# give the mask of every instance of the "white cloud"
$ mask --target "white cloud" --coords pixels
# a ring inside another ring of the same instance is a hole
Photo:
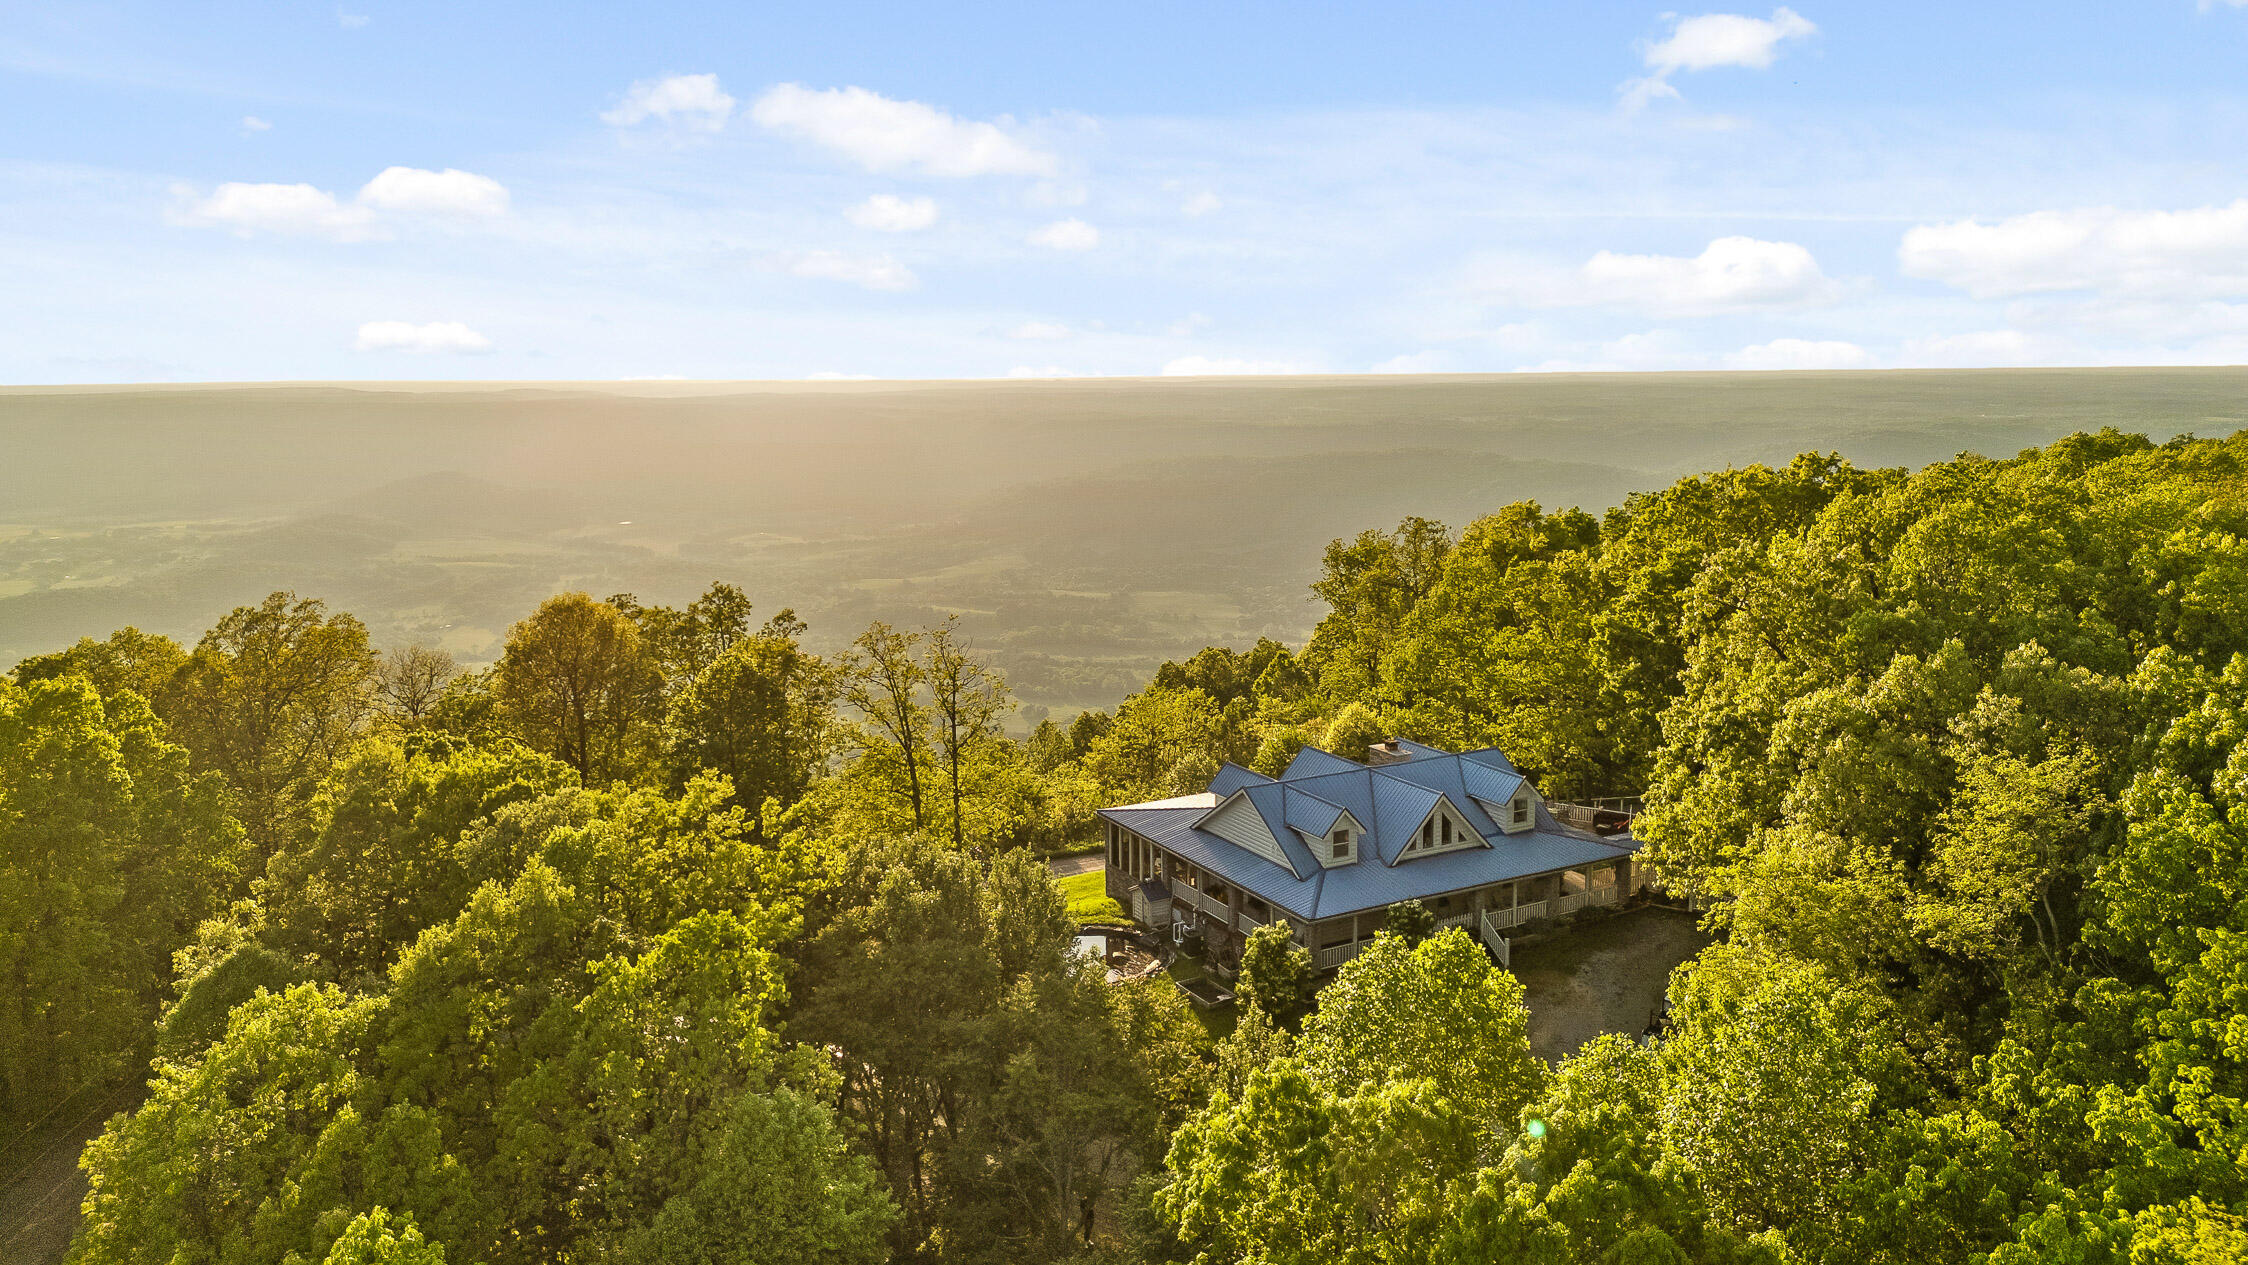
[[[849,373],[837,371],[818,371],[805,376],[805,381],[870,381],[875,379],[875,375]]]
[[[2054,363],[2049,351],[2053,344],[2015,329],[1995,329],[1909,340],[1901,349],[1899,365],[1911,367],[2001,367]]]
[[[220,185],[206,197],[194,198],[191,191],[181,191],[190,201],[173,216],[179,222],[192,225],[226,228],[245,238],[256,232],[323,237],[339,241],[363,241],[378,234],[373,214],[366,207],[339,203],[335,196],[308,184],[228,182]]]
[[[1863,348],[1848,341],[1783,338],[1745,348],[1725,356],[1724,363],[1727,368],[1747,370],[1838,370],[1870,368],[1874,358]]]
[[[1691,352],[1677,332],[1664,329],[1655,329],[1626,335],[1600,344],[1590,359],[1553,358],[1524,368],[1518,372],[1545,373],[1634,372],[1708,368],[1707,361]]]
[[[382,171],[358,192],[357,201],[362,205],[386,211],[420,214],[457,215],[467,217],[493,217],[506,214],[509,206],[509,193],[498,181],[485,176],[450,168],[438,172],[394,165]]]
[[[1530,307],[1606,306],[1637,309],[1660,315],[1696,315],[1827,302],[1841,289],[1824,274],[1813,255],[1800,244],[1734,236],[1713,240],[1700,254],[1691,257],[1599,251],[1573,272],[1558,274],[1508,261],[1484,266],[1480,288],[1503,300]]]
[[[1248,376],[1301,374],[1309,371],[1300,364],[1283,361],[1272,361],[1191,355],[1171,360],[1162,367],[1161,376]]]
[[[1971,219],[1948,224],[1916,226],[1905,233],[1899,248],[1899,263],[1906,275],[1942,282],[1980,298],[2073,290],[2132,295],[2221,296],[2248,293],[2248,197],[2227,205],[2178,211],[2127,211],[2109,208],[2033,212],[1986,224]]]
[[[394,166],[381,172],[349,203],[309,184],[227,182],[201,197],[186,185],[174,188],[180,203],[169,216],[174,222],[195,226],[227,228],[244,237],[260,232],[355,242],[388,236],[378,213],[491,218],[506,214],[509,198],[507,189],[491,178],[450,168],[441,172]]]
[[[359,327],[354,345],[355,350],[370,351],[396,350],[418,353],[478,353],[490,350],[492,345],[485,336],[459,322],[435,322],[420,324],[398,321],[376,321],[363,324]]]
[[[1397,355],[1372,366],[1370,372],[1377,374],[1420,374],[1441,372],[1448,368],[1451,359],[1448,353],[1438,350],[1425,350],[1420,352]]]
[[[1057,166],[1054,157],[1016,139],[991,122],[964,121],[923,103],[890,99],[859,87],[819,90],[788,82],[769,89],[751,107],[751,117],[764,128],[827,148],[874,172],[917,170],[933,176],[962,177],[992,174],[1051,175]]]
[[[1672,74],[1728,67],[1767,69],[1774,63],[1784,42],[1805,38],[1816,32],[1817,26],[1783,5],[1768,20],[1733,14],[1707,14],[1681,18],[1673,16],[1674,25],[1668,37],[1645,45],[1642,59],[1650,74],[1627,82],[1622,88],[1626,108],[1635,109],[1654,99],[1680,95],[1670,81]]]
[[[1095,248],[1100,243],[1100,233],[1097,227],[1073,217],[1051,223],[1032,232],[1027,239],[1031,244],[1062,251],[1085,251]]]
[[[1198,218],[1221,209],[1224,205],[1222,199],[1212,192],[1205,190],[1192,195],[1180,206],[1181,213],[1191,218]]]
[[[1019,340],[1042,341],[1062,340],[1072,336],[1072,331],[1066,326],[1055,322],[1030,321],[1016,327],[1008,333],[1008,337]]]
[[[618,105],[600,115],[602,121],[617,127],[631,127],[651,120],[689,130],[713,132],[723,128],[737,101],[723,90],[715,74],[692,74],[637,81],[629,88]]]
[[[1167,335],[1176,338],[1187,338],[1192,337],[1213,324],[1213,318],[1203,312],[1192,312],[1174,321],[1167,328]]]
[[[864,228],[887,232],[909,232],[927,228],[938,219],[938,206],[930,197],[902,198],[889,194],[877,194],[846,210],[846,216],[852,223]]]
[[[1077,372],[1063,367],[1050,365],[1041,367],[1035,366],[1017,366],[1010,369],[1006,376],[1011,379],[1037,379],[1070,378],[1080,376]]]
[[[901,291],[914,288],[918,282],[914,274],[906,267],[888,256],[857,256],[831,251],[816,251],[796,257],[788,263],[788,270],[796,276],[838,281],[877,291]]]
[[[255,115],[247,115],[242,118],[240,125],[244,132],[251,133],[271,130],[273,124]]]

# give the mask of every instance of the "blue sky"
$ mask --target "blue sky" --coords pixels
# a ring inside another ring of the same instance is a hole
[[[1641,5],[417,5],[357,0],[336,5],[0,5],[0,381],[894,377],[2248,362],[2248,7],[2222,0],[1661,10]]]

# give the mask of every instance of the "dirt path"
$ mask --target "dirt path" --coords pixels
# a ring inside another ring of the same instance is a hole
[[[84,1145],[101,1132],[110,1116],[131,1106],[140,1087],[131,1084],[87,1105],[74,1104],[0,1153],[0,1260],[12,1265],[56,1265],[63,1260],[78,1224],[87,1184],[77,1162]]]
[[[1603,1032],[1640,1033],[1662,1001],[1670,972],[1710,942],[1692,914],[1658,907],[1645,907],[1584,925],[1535,944],[1516,947],[1511,968],[1524,985],[1530,1015],[1529,1036],[1533,1053],[1555,1062]]]
[[[1051,858],[1046,864],[1056,878],[1066,878],[1101,870],[1105,863],[1104,855],[1099,852],[1077,856]]]

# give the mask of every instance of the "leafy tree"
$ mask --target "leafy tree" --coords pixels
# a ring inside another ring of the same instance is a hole
[[[926,794],[930,716],[921,696],[927,682],[927,670],[915,654],[921,634],[901,633],[878,621],[853,642],[853,650],[842,659],[842,696],[862,721],[856,735],[865,758],[895,772],[913,830],[928,826]]]
[[[186,652],[169,637],[141,632],[130,625],[99,641],[84,637],[67,650],[23,659],[12,671],[16,683],[27,686],[38,681],[82,675],[107,699],[127,689],[150,701],[159,698],[166,684],[186,660]]]
[[[1126,701],[1105,733],[1091,742],[1084,764],[1117,803],[1172,795],[1179,779],[1173,773],[1184,765],[1195,772],[1205,767],[1214,775],[1220,760],[1226,758],[1223,718],[1212,698],[1197,689],[1171,691],[1150,689]]]
[[[826,760],[833,726],[834,677],[824,664],[787,638],[756,636],[735,641],[673,698],[665,726],[667,758],[674,784],[682,784],[696,772],[707,770],[727,776],[738,802],[755,810],[771,798],[785,809],[801,798]]]
[[[1383,931],[1402,940],[1409,946],[1416,946],[1430,938],[1436,931],[1435,915],[1419,900],[1397,902],[1389,907],[1385,916]]]
[[[1273,1027],[1292,1029],[1309,1005],[1316,973],[1309,951],[1295,943],[1290,925],[1277,919],[1254,929],[1245,939],[1235,990],[1246,1014],[1252,1010],[1262,1014]]]
[[[1408,517],[1392,532],[1368,530],[1349,543],[1337,539],[1326,546],[1321,576],[1312,586],[1314,594],[1329,605],[1329,614],[1321,620],[1303,656],[1304,667],[1319,679],[1327,696],[1338,701],[1369,697],[1380,680],[1380,663],[1406,614],[1435,587],[1454,539],[1444,524],[1420,517]]]
[[[1720,1223],[1744,1232],[1805,1224],[1816,1232],[1840,1219],[1837,1188],[1859,1171],[1875,1140],[1883,1085],[1897,1076],[1895,1047],[1878,1039],[1885,1024],[1879,1005],[1832,980],[1817,967],[1788,960],[1758,961],[1741,950],[1707,951],[1673,980],[1672,1035],[1662,1049],[1666,1089],[1658,1115],[1663,1148],[1691,1169]]]
[[[1543,1066],[1530,1054],[1522,987],[1510,973],[1495,966],[1479,944],[1458,928],[1450,928],[1418,944],[1384,933],[1348,963],[1320,993],[1318,1009],[1305,1021],[1297,1053],[1309,1076],[1334,1092],[1345,1093],[1362,1084],[1425,1080],[1472,1119],[1479,1131],[1494,1137],[1543,1084]]]
[[[1353,702],[1344,708],[1328,725],[1322,750],[1364,763],[1372,746],[1394,736],[1394,727],[1374,709],[1360,702]]]
[[[666,701],[693,684],[734,645],[753,636],[749,619],[754,606],[739,587],[720,581],[684,608],[643,606],[631,593],[612,596],[607,602],[628,617],[640,631],[645,655],[658,674]],[[806,628],[791,609],[782,609],[753,634],[790,643],[799,639]]]
[[[394,1216],[386,1209],[377,1207],[353,1218],[335,1242],[325,1259],[326,1265],[445,1265],[443,1247],[426,1242],[410,1216]]]
[[[870,1164],[850,1152],[830,1112],[800,1091],[784,1087],[770,1094],[745,1093],[735,1098],[709,1164],[691,1186],[670,1198],[646,1225],[624,1237],[621,1259],[662,1265],[874,1265],[886,1259],[885,1239],[896,1212]]]
[[[377,662],[360,621],[347,614],[329,615],[322,603],[280,591],[255,607],[238,607],[205,636],[155,700],[175,739],[191,751],[196,767],[222,773],[239,798],[241,818],[262,850],[271,851],[302,818],[315,786],[362,732],[370,711]]]
[[[226,790],[215,775],[192,773],[186,751],[164,740],[163,728],[137,694],[122,690],[105,702],[85,677],[71,676],[19,687],[0,680],[0,982],[0,1125],[23,1122],[78,1089],[126,1073],[146,1051],[172,954],[242,884],[246,860],[241,829],[226,813]]]
[[[422,738],[405,745],[373,740],[356,749],[322,784],[312,804],[308,831],[272,858],[258,889],[264,921],[262,941],[329,978],[347,982],[379,974],[426,929],[454,917],[482,881],[512,876],[513,868],[487,873],[464,855],[458,842],[471,826],[508,805],[555,793],[576,780],[560,761],[517,747],[476,748],[443,739]]]
[[[1713,1223],[1692,1169],[1664,1156],[1655,1127],[1666,1095],[1660,1053],[1614,1033],[1596,1038],[1562,1061],[1543,1091],[1523,1114],[1522,1126],[1501,1162],[1485,1166],[1459,1200],[1456,1220],[1433,1255],[1446,1265],[1495,1260],[1681,1262],[1777,1261],[1780,1255]]]
[[[639,630],[624,613],[581,592],[550,597],[530,618],[514,625],[496,668],[493,691],[498,707],[515,733],[531,746],[567,763],[587,786],[595,786],[634,775],[641,767],[655,730],[660,679],[645,655]]]
[[[1448,931],[1415,948],[1387,935],[1340,970],[1305,1029],[1294,1059],[1282,1057],[1250,1072],[1238,1099],[1222,1088],[1175,1132],[1166,1161],[1170,1179],[1155,1201],[1183,1238],[1209,1244],[1199,1259],[1287,1262],[1425,1260],[1456,1219],[1457,1196],[1478,1165],[1502,1151],[1515,1115],[1539,1086],[1540,1066],[1529,1052],[1519,986],[1461,933]]]

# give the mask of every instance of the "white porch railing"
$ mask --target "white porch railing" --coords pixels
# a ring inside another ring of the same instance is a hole
[[[1317,969],[1326,970],[1338,967],[1355,956],[1363,947],[1362,943],[1345,943],[1316,950],[1315,963]]]
[[[1487,917],[1491,924],[1501,929],[1516,927],[1547,915],[1549,901],[1536,901],[1487,911]]]
[[[1446,928],[1457,927],[1467,930],[1473,935],[1478,917],[1473,911],[1443,918],[1437,921],[1436,930],[1442,930]]]
[[[1486,912],[1480,919],[1480,929],[1482,941],[1497,958],[1502,966],[1511,966],[1511,945],[1507,938],[1502,935],[1490,912]]]

